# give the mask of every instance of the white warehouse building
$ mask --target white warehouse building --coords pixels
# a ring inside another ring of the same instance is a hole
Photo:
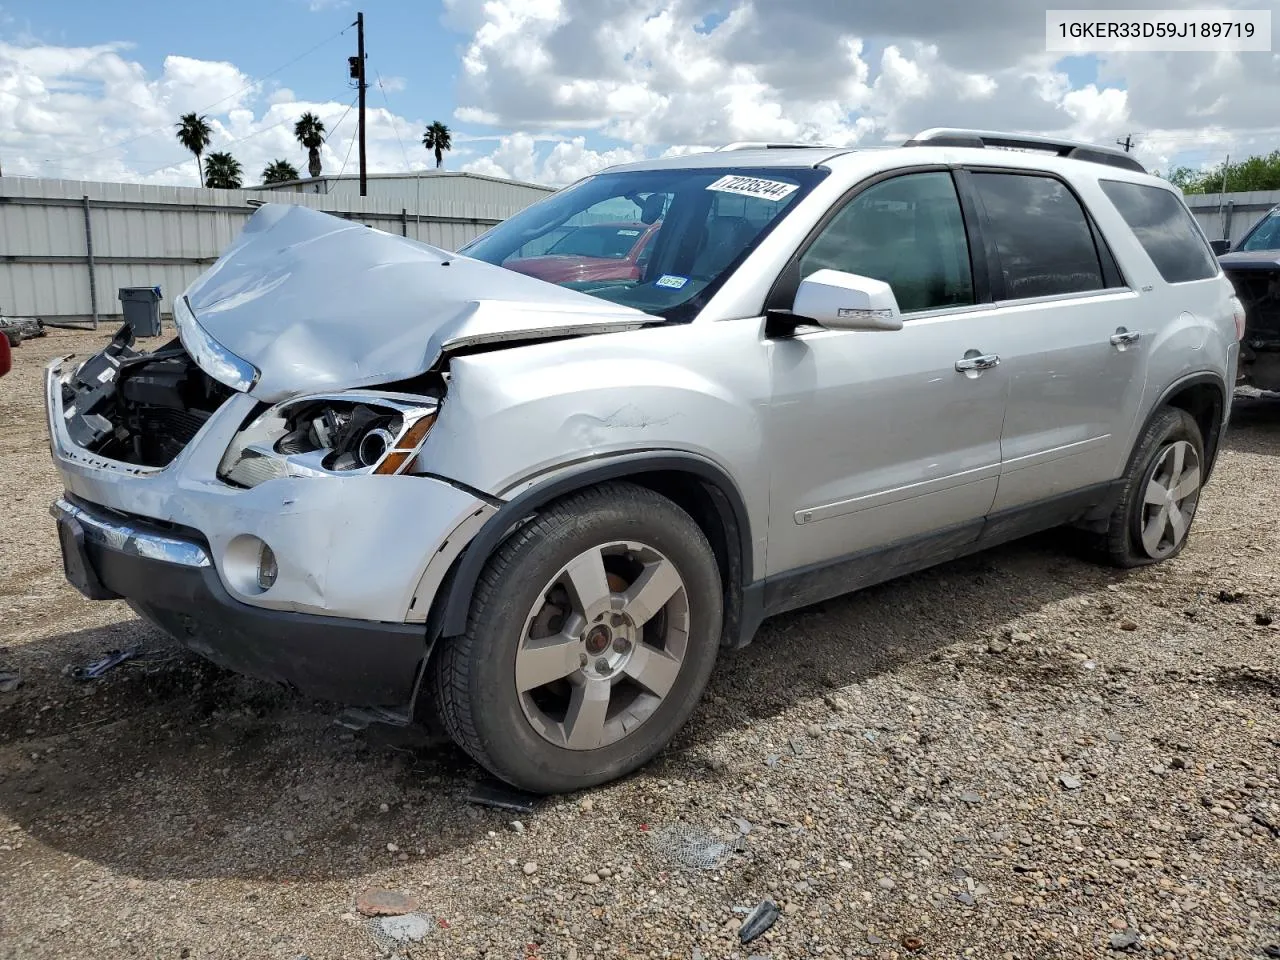
[[[172,300],[217,259],[260,205],[267,203],[296,203],[452,251],[498,223],[553,192],[553,188],[466,173],[430,171],[421,174],[369,176],[367,197],[360,198],[358,176],[325,177],[251,189],[233,190],[10,177],[0,177],[0,316],[34,317],[58,323],[118,322],[123,313],[117,290],[123,287],[161,287],[161,316],[172,316]]]

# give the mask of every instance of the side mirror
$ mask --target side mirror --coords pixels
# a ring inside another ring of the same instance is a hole
[[[830,269],[821,269],[802,280],[798,287],[792,311],[797,318],[805,318],[827,328],[841,330],[901,330],[903,324],[896,298],[888,283],[867,277]]]
[[[1230,252],[1231,248],[1231,244],[1230,240],[1224,239],[1216,239],[1210,241],[1210,247],[1215,256],[1221,256]]]

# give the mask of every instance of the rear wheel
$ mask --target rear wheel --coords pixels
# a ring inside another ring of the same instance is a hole
[[[478,584],[465,635],[446,641],[434,662],[435,692],[446,728],[463,749],[497,776],[523,789],[544,793],[571,791],[611,780],[641,766],[665,746],[688,719],[708,680],[718,648],[722,617],[721,583],[713,552],[704,534],[688,514],[655,492],[617,482],[579,493],[554,504],[517,532],[489,559]]]
[[[1176,556],[1185,545],[1199,500],[1204,473],[1204,447],[1200,428],[1191,414],[1177,408],[1165,408],[1156,414],[1140,442],[1128,472],[1123,496],[1112,512],[1102,546],[1112,564],[1123,567],[1134,567],[1160,562]]]

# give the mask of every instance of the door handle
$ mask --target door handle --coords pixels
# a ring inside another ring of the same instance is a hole
[[[969,351],[963,359],[956,361],[955,366],[956,371],[964,373],[975,371],[983,371],[997,366],[1000,362],[1000,357],[994,354],[982,355],[978,354],[974,351]]]
[[[1110,343],[1114,346],[1122,348],[1139,342],[1141,334],[1137,331],[1129,331],[1121,326],[1110,338]]]

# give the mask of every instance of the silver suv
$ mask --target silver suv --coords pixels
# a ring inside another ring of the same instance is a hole
[[[84,364],[52,363],[47,390],[52,449],[67,491],[54,507],[69,580],[91,598],[119,598],[193,650],[229,668],[405,721],[430,707],[467,752],[501,779],[536,792],[570,791],[637,769],[667,744],[693,711],[721,648],[746,645],[764,618],[1059,524],[1081,527],[1110,562],[1129,567],[1169,559],[1182,548],[1227,423],[1243,310],[1177,192],[1124,154],[1103,148],[971,131],[931,130],[898,149],[864,150],[763,145],[614,167],[548,197],[453,254],[296,206],[268,205],[175,306],[180,338],[151,353],[136,351],[129,328]],[[620,262],[655,227],[640,260]]]

